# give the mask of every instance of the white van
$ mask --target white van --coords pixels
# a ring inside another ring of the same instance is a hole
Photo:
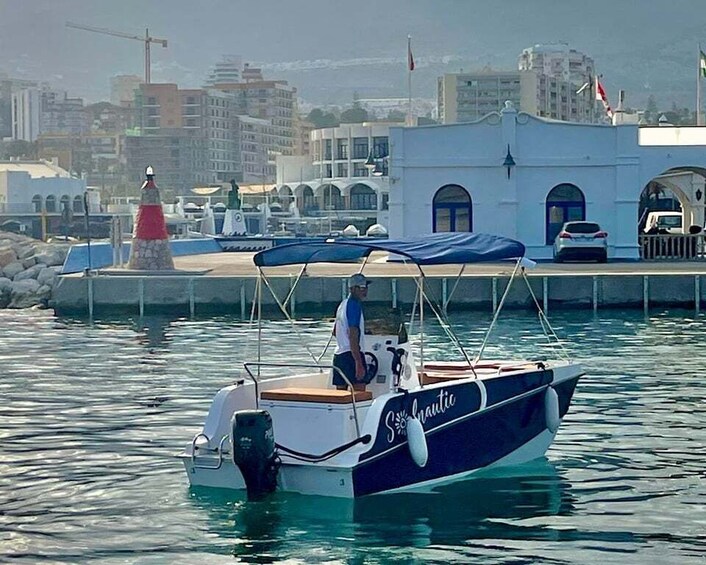
[[[685,233],[683,225],[683,216],[682,212],[668,211],[655,211],[648,214],[644,229],[645,234],[646,233],[650,232],[655,228],[663,233],[665,231],[670,234],[683,234]]]

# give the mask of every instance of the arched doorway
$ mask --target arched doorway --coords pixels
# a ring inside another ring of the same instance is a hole
[[[440,188],[433,197],[433,232],[472,232],[472,202],[469,193],[462,187],[458,185],[447,185]]]
[[[682,227],[685,233],[692,231],[697,227],[703,229],[704,223],[704,203],[706,199],[706,168],[695,167],[676,167],[668,170],[653,178],[646,184],[641,193],[639,202],[637,223],[638,227],[638,233],[642,233],[646,228],[646,220],[650,212],[682,212]]]
[[[377,210],[377,195],[374,189],[363,183],[357,183],[351,187],[350,194],[350,209],[355,210]]]
[[[552,245],[561,228],[565,222],[585,220],[585,198],[582,191],[576,186],[572,184],[564,183],[556,186],[548,193],[546,200],[546,245]]]

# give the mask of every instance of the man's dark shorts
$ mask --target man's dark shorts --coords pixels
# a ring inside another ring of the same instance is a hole
[[[339,369],[349,380],[351,384],[367,384],[371,381],[373,376],[369,370],[368,372],[364,357],[361,353],[361,358],[366,369],[366,374],[364,378],[359,381],[356,377],[355,360],[352,352],[349,351],[338,355],[334,355],[333,362],[333,366]],[[342,386],[347,387],[348,385],[338,372],[334,370],[333,373],[333,384],[336,386]]]

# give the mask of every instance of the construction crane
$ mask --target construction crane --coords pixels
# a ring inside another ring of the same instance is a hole
[[[149,84],[151,81],[151,64],[150,53],[151,43],[157,43],[166,49],[168,40],[151,37],[147,28],[144,37],[121,32],[108,29],[67,22],[66,26],[71,28],[94,32],[129,39],[137,40],[144,43],[145,57],[145,83]]]

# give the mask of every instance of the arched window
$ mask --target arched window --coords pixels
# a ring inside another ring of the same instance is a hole
[[[62,213],[65,208],[70,208],[70,197],[67,195],[63,195],[60,200],[60,211],[62,211]]]
[[[561,229],[564,223],[570,221],[580,221],[585,220],[585,199],[581,190],[573,184],[559,184],[550,191],[546,199],[546,244],[551,245]]]
[[[42,211],[43,205],[43,200],[41,195],[35,195],[32,199],[32,204],[34,212],[39,213]]]
[[[433,199],[433,232],[472,232],[472,204],[470,195],[464,188],[458,185],[446,185],[438,190]]]
[[[52,213],[56,212],[56,199],[54,195],[49,195],[46,197],[45,204],[46,212],[48,213]]]
[[[312,211],[317,209],[315,198],[312,188],[307,185],[305,185],[300,194],[301,194],[297,201],[297,206],[301,212],[307,212]]]
[[[83,201],[82,196],[75,196],[73,200],[73,212],[76,213],[83,213],[84,211]]]
[[[332,184],[325,184],[318,190],[323,196],[323,209],[328,210],[330,209],[339,210],[344,208],[343,201],[340,190],[338,187]]]
[[[281,202],[284,209],[288,209],[289,205],[292,201],[292,191],[290,187],[285,185],[280,188],[279,193],[279,198]]]
[[[362,183],[358,183],[351,188],[350,197],[350,208],[353,210],[377,210],[377,194],[372,188]]]

